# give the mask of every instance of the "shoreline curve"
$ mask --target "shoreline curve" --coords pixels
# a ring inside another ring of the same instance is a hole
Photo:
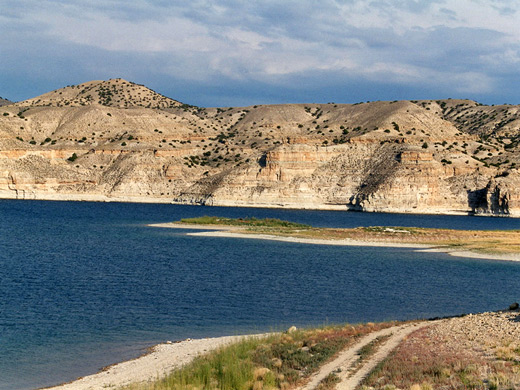
[[[50,387],[43,388],[39,390],[88,390],[108,388],[119,388],[128,385],[156,380],[166,376],[174,370],[188,364],[194,359],[199,356],[248,337],[263,337],[268,334],[254,334],[252,335],[230,336],[196,339],[187,339],[182,341],[161,343],[150,348],[149,352],[136,358],[111,365],[94,374],[84,376],[70,382]]]

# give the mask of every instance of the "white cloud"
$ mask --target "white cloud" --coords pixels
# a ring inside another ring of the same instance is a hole
[[[111,68],[117,73],[118,57],[122,57],[120,67],[128,67],[128,56],[145,59],[135,64],[153,63],[153,72],[209,83],[217,78],[268,83],[292,76],[311,78],[325,73],[374,82],[389,81],[405,85],[444,86],[449,90],[482,93],[491,91],[501,73],[510,74],[518,65],[520,54],[520,30],[517,26],[519,0],[508,1],[494,0],[425,0],[325,0],[318,2],[309,0],[291,1],[198,0],[187,2],[160,0],[138,0],[129,2],[121,0],[64,1],[56,0],[20,0],[0,16],[0,33],[13,39],[54,41],[58,45],[75,46],[74,53],[99,51],[100,68]],[[106,64],[103,59],[110,54],[113,62]],[[96,58],[91,58],[89,67],[94,68]],[[31,43],[17,42],[27,47]]]

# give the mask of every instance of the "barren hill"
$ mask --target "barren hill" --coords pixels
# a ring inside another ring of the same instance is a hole
[[[89,106],[96,103],[103,106],[124,108],[135,107],[141,107],[161,109],[173,107],[181,105],[180,103],[157,93],[141,85],[137,84],[121,79],[113,79],[106,81],[92,81],[77,85],[68,86],[25,101],[18,104],[22,107],[66,107]]]
[[[520,197],[516,191],[520,183],[518,170],[520,131],[519,106],[484,106],[469,100],[405,101],[348,104],[306,104],[262,105],[239,108],[202,108],[186,105],[158,94],[142,86],[121,79],[96,81],[63,88],[32,99],[4,107],[0,122],[0,196],[7,198],[130,200],[203,204],[437,213],[467,212],[520,215]]]
[[[12,102],[8,100],[1,97],[0,98],[0,107],[3,106],[7,105],[12,104]]]

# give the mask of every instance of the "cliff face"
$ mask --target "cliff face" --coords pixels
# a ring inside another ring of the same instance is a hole
[[[243,108],[201,108],[185,105],[125,80],[117,79],[67,87],[26,101],[2,107],[0,118],[0,197],[13,198],[128,200],[205,204],[432,213],[468,212],[501,215],[520,215],[519,174],[516,167],[519,163],[520,115],[516,106],[481,106],[474,102],[457,100],[380,102],[349,105],[331,104],[255,106]]]

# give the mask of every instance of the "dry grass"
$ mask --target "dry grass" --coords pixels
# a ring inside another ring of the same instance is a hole
[[[392,227],[364,227],[344,229],[332,228],[316,228],[284,221],[267,219],[253,221],[256,223],[247,223],[248,219],[211,218],[215,219],[210,223],[218,225],[220,220],[223,227],[238,232],[277,235],[302,238],[307,238],[333,240],[342,240],[346,239],[365,242],[400,243],[421,244],[442,247],[446,247],[463,251],[469,251],[493,254],[520,254],[520,230],[494,231],[461,230],[426,228]]]
[[[518,389],[520,385],[520,365],[515,359],[519,356],[515,351],[516,343],[506,350],[500,349],[496,351],[506,352],[506,358],[498,353],[492,353],[490,349],[483,348],[482,343],[486,341],[467,338],[456,332],[438,332],[433,327],[422,329],[412,334],[386,359],[376,368],[364,382],[361,388],[379,390],[396,388],[401,389],[419,390],[436,389],[486,389],[501,390]],[[488,343],[500,343],[504,336],[497,333],[490,328],[486,336]]]
[[[403,228],[399,227],[395,228],[372,227],[370,228],[338,229],[327,229],[323,228],[297,232],[294,234],[303,237],[334,239],[349,239],[368,242],[378,242],[422,244],[436,246],[445,246],[456,249],[488,253],[502,253],[506,254],[515,253],[520,253],[520,230],[508,231],[483,231],[419,228]]]
[[[319,383],[316,389],[317,390],[332,390],[336,388],[336,386],[341,380],[336,373],[332,372]]]
[[[267,338],[247,339],[198,358],[187,366],[156,382],[132,385],[124,388],[128,390],[220,389],[225,390],[242,389],[246,390],[277,389],[289,389],[304,381],[322,365],[333,357],[341,350],[353,344],[361,337],[369,333],[395,325],[396,321],[376,324],[371,323],[353,326],[349,325],[308,330],[301,330],[288,333],[271,335]],[[331,386],[335,379],[331,377],[323,386]]]
[[[384,336],[380,336],[371,342],[363,346],[359,351],[359,356],[357,360],[353,363],[350,369],[350,375],[353,375],[362,368],[363,364],[368,360],[378,351],[379,347],[385,343],[392,335],[386,335]]]

